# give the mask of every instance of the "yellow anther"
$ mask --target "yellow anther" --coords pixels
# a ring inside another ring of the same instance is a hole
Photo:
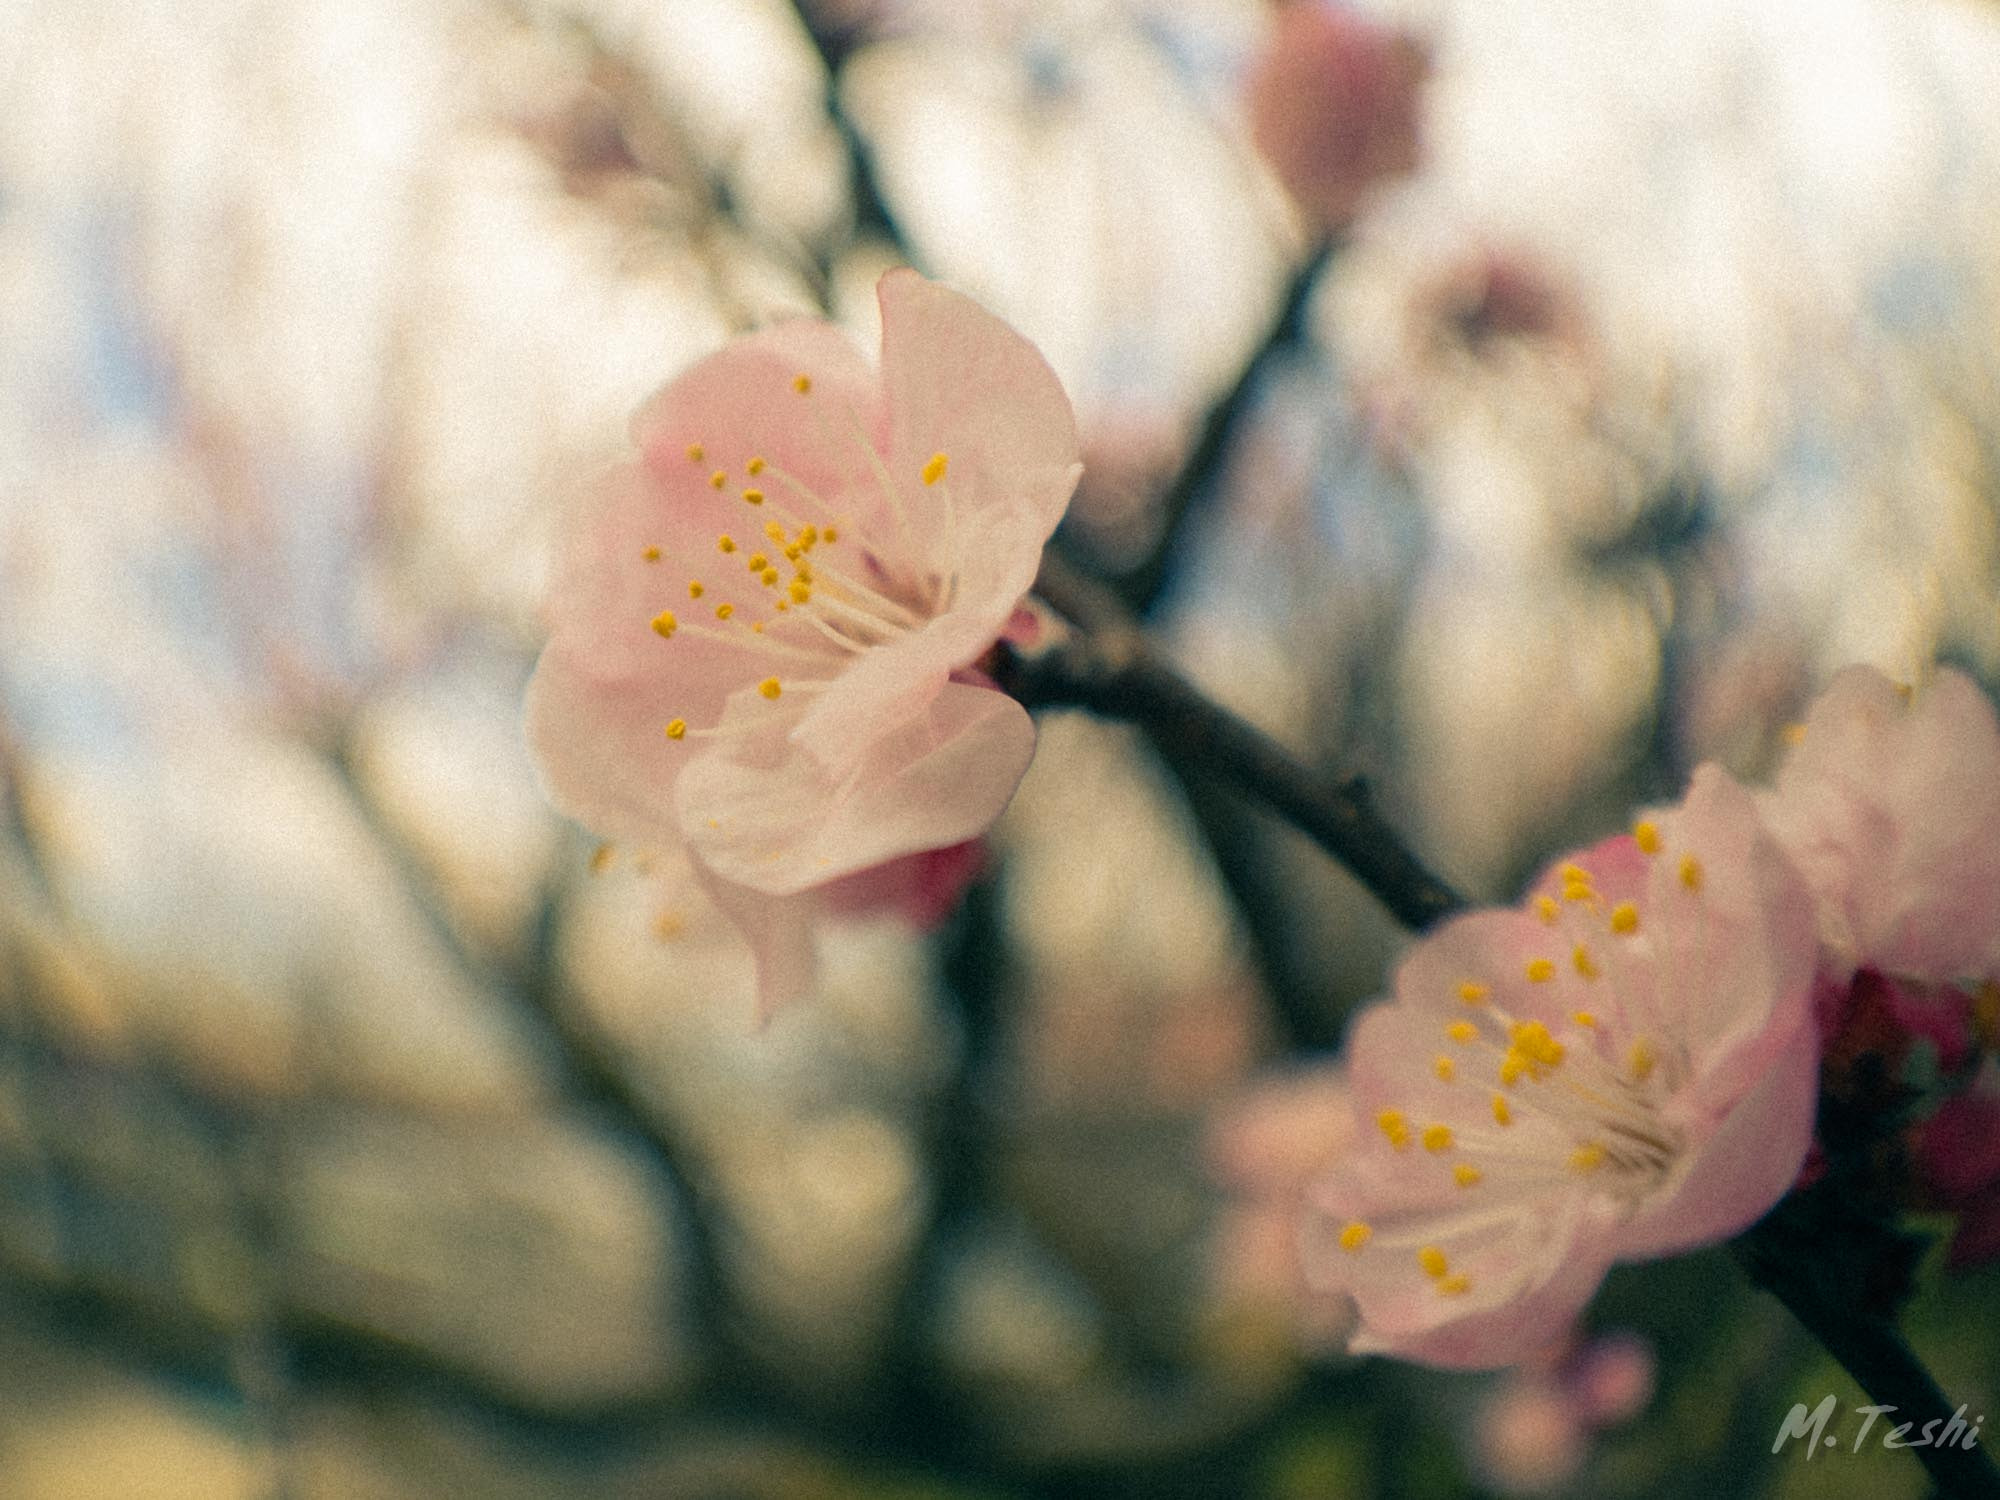
[[[656,545],[649,545],[642,550],[643,559],[648,562],[658,562],[662,555],[661,548]]]
[[[1406,1149],[1410,1136],[1408,1122],[1400,1110],[1384,1109],[1376,1117],[1377,1127],[1396,1150]]]
[[[651,629],[663,639],[671,638],[679,626],[673,611],[665,610],[651,620]]]
[[[765,679],[758,684],[758,690],[761,695],[768,700],[775,700],[780,697],[782,689],[779,679],[775,677]]]
[[[696,442],[688,445],[685,451],[689,461],[696,464],[701,463],[705,457],[705,451],[702,443]]]
[[[1456,1065],[1454,1059],[1446,1055],[1439,1054],[1434,1061],[1434,1072],[1441,1081],[1451,1082],[1455,1076]]]
[[[782,613],[787,612],[791,606],[789,599],[781,597],[775,601],[774,606],[777,612]]]
[[[822,539],[829,544],[837,542],[839,538],[838,528],[833,525],[826,526],[821,534]]]
[[[600,843],[593,851],[589,861],[589,869],[591,874],[600,874],[615,861],[615,847],[609,843]]]
[[[1495,1092],[1491,1100],[1492,1113],[1496,1124],[1503,1127],[1512,1125],[1512,1112],[1510,1104],[1504,1095]]]
[[[700,599],[705,592],[704,585],[698,580],[690,580],[688,584],[688,590],[690,598],[696,600]]]
[[[1539,1021],[1528,1021],[1515,1024],[1510,1031],[1512,1049],[1522,1054],[1532,1063],[1553,1068],[1561,1063],[1565,1054],[1564,1046],[1555,1040],[1545,1024]]]
[[[766,468],[766,461],[760,456],[753,456],[746,462],[746,472],[753,476],[760,474]]]
[[[1461,1188],[1469,1188],[1478,1184],[1483,1179],[1483,1173],[1476,1167],[1468,1163],[1460,1163],[1454,1166],[1453,1175],[1456,1182]]]
[[[820,535],[819,530],[815,525],[807,524],[801,530],[798,536],[799,543],[808,550],[818,542]]]
[[[787,594],[792,601],[799,604],[804,604],[808,602],[811,596],[811,589],[803,580],[794,579],[788,587]]]
[[[741,498],[748,504],[755,506],[761,506],[764,502],[766,497],[762,489],[748,488],[741,492]]]
[[[1425,1150],[1433,1154],[1439,1154],[1450,1149],[1454,1138],[1450,1127],[1440,1123],[1434,1123],[1423,1130],[1421,1137],[1421,1142]]]
[[[1532,982],[1541,983],[1550,981],[1555,976],[1555,965],[1553,960],[1546,957],[1538,957],[1528,961],[1525,967],[1525,976]]]
[[[949,460],[945,453],[939,452],[933,454],[923,467],[921,473],[922,482],[927,486],[934,485],[945,476]]]
[[[1467,1005],[1478,1005],[1486,1000],[1490,992],[1487,985],[1474,981],[1464,981],[1458,988],[1458,998]]]
[[[1527,1072],[1529,1065],[1528,1059],[1519,1051],[1511,1048],[1503,1056],[1499,1070],[1499,1080],[1503,1086],[1512,1087]]]
[[[1534,904],[1537,915],[1546,925],[1554,925],[1560,918],[1560,904],[1552,897],[1542,896],[1537,898]]]
[[[1440,1296],[1451,1297],[1461,1296],[1469,1292],[1471,1285],[1469,1278],[1463,1274],[1454,1274],[1439,1279],[1436,1284],[1436,1290]]]
[[[750,555],[746,561],[746,568],[752,573],[758,573],[769,566],[769,559],[766,554],[759,552]]]
[[[1570,1170],[1582,1174],[1587,1174],[1598,1170],[1603,1164],[1606,1158],[1606,1150],[1602,1144],[1595,1142],[1587,1142],[1574,1149],[1569,1158],[1568,1165]]]
[[[676,717],[665,726],[665,736],[671,740],[678,741],[684,739],[687,732],[687,725],[685,719]]]
[[[1780,732],[1782,742],[1788,746],[1795,746],[1803,742],[1806,735],[1806,729],[1804,723],[1793,723],[1784,726]]]
[[[1596,979],[1601,971],[1584,944],[1577,944],[1573,950],[1572,957],[1572,964],[1578,974],[1585,979]]]
[[[725,488],[728,480],[727,472],[718,468],[710,476],[709,483],[712,488],[719,491]]]
[[[717,544],[720,552],[724,554],[733,554],[737,549],[737,544],[731,536],[724,534],[719,536]]]
[[[1600,1023],[1595,1013],[1585,1010],[1580,1010],[1573,1013],[1571,1019],[1577,1025],[1586,1029],[1596,1029]]]
[[[1623,935],[1630,935],[1636,932],[1641,924],[1637,905],[1629,900],[1615,905],[1610,914],[1610,925],[1614,932]]]
[[[1582,903],[1594,900],[1597,894],[1594,888],[1586,881],[1569,881],[1564,884],[1562,892],[1563,901],[1574,903]]]
[[[779,572],[775,567],[766,566],[759,575],[760,582],[767,587],[775,587],[779,580]]]
[[[1634,824],[1632,831],[1635,840],[1641,851],[1649,855],[1658,853],[1661,846],[1661,837],[1657,824],[1649,820],[1641,820]]]
[[[1592,877],[1586,869],[1570,861],[1559,868],[1559,876],[1566,883],[1574,884],[1579,883],[1587,885],[1591,883]]]
[[[1415,1253],[1419,1265],[1426,1275],[1434,1279],[1441,1279],[1449,1275],[1449,1264],[1445,1253],[1436,1245],[1426,1245]]]
[[[734,605],[726,602],[715,607],[715,616],[718,620],[727,621],[734,615]]]
[[[809,584],[815,581],[813,571],[809,563],[800,560],[795,562],[794,568],[795,576]]]
[[[1628,1064],[1635,1081],[1644,1082],[1650,1077],[1657,1065],[1657,1056],[1650,1042],[1644,1038],[1638,1038],[1631,1046],[1628,1057]]]
[[[1478,1038],[1479,1030],[1475,1023],[1463,1020],[1452,1023],[1445,1028],[1445,1033],[1450,1040],[1461,1044],[1470,1044]]]
[[[1688,854],[1681,859],[1678,872],[1681,884],[1690,891],[1700,891],[1703,882],[1704,874],[1702,863],[1693,855]]]
[[[774,520],[767,523],[764,528],[764,533],[775,545],[783,546],[787,539],[787,534],[781,523]]]
[[[1373,1232],[1371,1225],[1361,1221],[1352,1221],[1343,1228],[1338,1237],[1338,1243],[1341,1249],[1350,1253],[1358,1252],[1372,1236]]]
[[[657,914],[653,923],[653,932],[657,940],[663,943],[671,943],[684,932],[686,925],[685,914],[675,909],[666,909]]]
[[[751,624],[750,628],[752,632],[760,635],[764,633],[765,627],[764,622],[759,621]]]
[[[812,388],[812,382],[810,376],[804,373],[798,373],[792,381],[792,387],[797,394],[804,395],[809,394]]]
[[[783,555],[789,561],[796,563],[800,561],[804,555],[804,547],[798,543],[790,543],[783,547]]]

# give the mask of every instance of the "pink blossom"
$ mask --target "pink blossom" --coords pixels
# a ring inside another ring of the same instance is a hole
[[[1614,1261],[1659,1257],[1724,1238],[1759,1218],[1794,1181],[1812,1135],[1818,1055],[1809,1006],[1815,954],[1812,905],[1803,881],[1758,822],[1750,795],[1713,766],[1701,768],[1685,801],[1551,870],[1522,908],[1463,915],[1417,944],[1398,973],[1395,997],[1362,1015],[1349,1042],[1349,1073],[1364,1137],[1316,1189],[1311,1266],[1322,1287],[1354,1295],[1362,1323],[1353,1347],[1446,1366],[1481,1367],[1518,1363],[1564,1331]]]
[[[553,632],[528,690],[528,736],[551,801],[610,840],[688,850],[702,885],[753,944],[765,1011],[811,988],[813,923],[829,904],[845,906],[881,866],[976,839],[1008,802],[1031,756],[1035,731],[1025,711],[971,668],[1008,625],[1080,475],[1074,415],[1056,378],[1033,346],[964,297],[902,269],[884,276],[878,289],[883,331],[879,372],[831,325],[799,320],[741,338],[686,371],[641,407],[631,426],[638,453],[594,486],[565,539],[547,604]],[[886,903],[908,906],[908,880],[879,881]]]
[[[1282,6],[1248,84],[1253,139],[1303,209],[1326,228],[1339,228],[1352,219],[1369,189],[1383,179],[1407,174],[1419,164],[1419,92],[1429,67],[1427,54],[1413,38],[1369,20],[1342,5],[1303,0]]]
[[[1899,687],[1873,668],[1854,667],[1840,673],[1811,709],[1760,811],[1809,883],[1819,904],[1821,934],[1832,958],[1849,972],[1866,967],[1899,977],[1944,983],[2000,977],[2000,723],[1984,694],[1965,675],[1946,669],[1916,690]]]
[[[1356,1128],[1349,1094],[1339,1065],[1322,1063],[1256,1082],[1218,1115],[1207,1141],[1210,1168],[1228,1194],[1216,1237],[1215,1270],[1219,1283],[1248,1302],[1273,1312],[1309,1351],[1339,1349],[1353,1329],[1353,1308],[1344,1294],[1318,1292],[1308,1284],[1300,1252],[1299,1222],[1311,1184],[1353,1143]]]

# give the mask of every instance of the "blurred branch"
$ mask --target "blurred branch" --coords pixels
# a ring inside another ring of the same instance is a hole
[[[793,0],[793,7],[802,30],[817,52],[826,74],[825,111],[846,148],[857,229],[869,231],[887,240],[907,260],[912,259],[910,247],[876,179],[870,148],[840,99],[840,71],[855,43],[855,37],[828,27],[807,0]]]
[[[671,1134],[660,1113],[634,1084],[617,1059],[615,1046],[561,992],[560,968],[554,950],[562,909],[560,881],[545,892],[539,904],[527,961],[513,967],[471,950],[445,906],[429,873],[371,797],[355,763],[352,742],[342,734],[332,744],[327,759],[355,809],[389,857],[405,893],[448,953],[475,980],[504,999],[541,1039],[558,1066],[565,1094],[601,1111],[619,1131],[641,1147],[672,1188],[684,1211],[689,1266],[693,1283],[687,1304],[718,1358],[733,1348],[726,1338],[726,1278],[702,1176],[694,1164],[694,1152]]]
[[[1256,799],[1303,831],[1344,866],[1405,926],[1421,931],[1464,907],[1464,899],[1427,868],[1373,809],[1362,781],[1336,779],[1304,763],[1272,737],[1217,704],[1156,655],[1114,595],[1048,554],[1035,587],[1043,599],[1081,629],[1032,656],[1004,648],[995,674],[1002,686],[1028,707],[1079,707],[1142,727],[1169,762],[1199,771]]]
[[[1144,559],[1112,580],[1113,587],[1128,608],[1147,615],[1172,583],[1186,546],[1186,521],[1213,494],[1233,449],[1240,424],[1272,363],[1301,339],[1309,296],[1337,247],[1329,240],[1318,245],[1296,269],[1270,325],[1228,389],[1207,409],[1194,443],[1177,474],[1162,494],[1157,536]]]

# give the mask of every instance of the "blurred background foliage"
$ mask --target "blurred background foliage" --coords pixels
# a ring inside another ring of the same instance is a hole
[[[0,1492],[12,1497],[1217,1495],[1921,1495],[1906,1456],[1769,1454],[1790,1402],[1855,1392],[1719,1254],[1621,1272],[1595,1308],[1596,1341],[1526,1372],[1462,1377],[1335,1358],[1340,1319],[1290,1280],[1286,1202],[1319,1157],[1323,1080],[1295,1061],[1381,985],[1402,939],[1366,897],[1297,840],[1104,726],[1058,717],[968,905],[933,943],[891,926],[836,933],[820,1002],[753,1032],[746,960],[669,860],[594,848],[543,806],[517,730],[550,536],[642,395],[733,332],[790,313],[831,313],[872,346],[872,281],[906,258],[982,299],[1040,343],[1075,397],[1089,467],[1062,545],[1129,595],[1212,692],[1307,754],[1356,772],[1442,871],[1489,898],[1711,757],[1754,776],[1811,690],[1848,660],[2000,670],[1995,463],[2000,400],[2000,14],[1976,0],[1381,1],[1427,61],[1414,163],[1330,226],[1299,211],[1256,152],[1244,92],[1279,18],[1258,0],[265,0],[0,0]],[[1979,1413],[2000,1396],[1994,1274],[1927,1281],[1912,1329],[1946,1386]],[[1281,129],[1352,98],[1268,101]]]

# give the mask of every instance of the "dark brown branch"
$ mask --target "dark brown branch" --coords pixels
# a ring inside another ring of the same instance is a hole
[[[1045,562],[1036,589],[1047,602],[1083,629],[1033,656],[1003,651],[998,681],[1027,707],[1081,707],[1141,727],[1170,761],[1211,776],[1258,800],[1304,832],[1344,866],[1404,925],[1420,932],[1464,907],[1464,898],[1430,871],[1374,810],[1359,779],[1337,779],[1300,760],[1270,736],[1217,704],[1162,660],[1127,619],[1115,599],[1050,556]]]

